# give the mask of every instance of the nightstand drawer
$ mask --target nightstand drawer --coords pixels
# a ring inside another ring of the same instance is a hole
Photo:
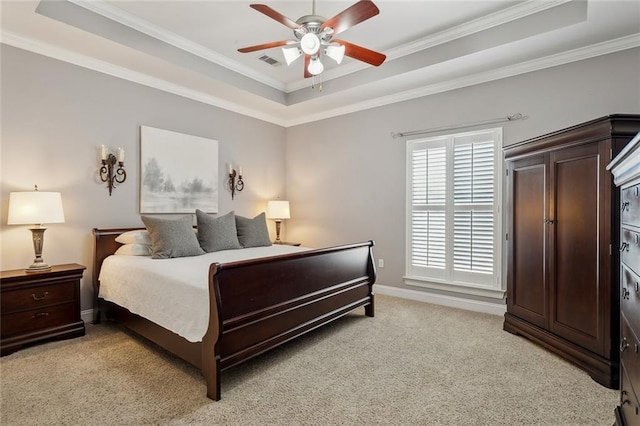
[[[77,311],[75,302],[40,308],[1,316],[1,334],[3,338],[9,337],[16,334],[60,326],[76,321]]]
[[[75,301],[75,291],[76,281],[59,282],[54,285],[46,285],[11,291],[3,292],[1,302],[1,312],[4,314],[12,313],[18,311],[67,302]]]

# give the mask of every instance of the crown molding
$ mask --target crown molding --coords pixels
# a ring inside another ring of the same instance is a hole
[[[197,56],[208,61],[224,67],[230,70],[250,78],[280,91],[285,91],[286,88],[284,84],[274,79],[269,78],[250,67],[241,64],[215,52],[201,45],[124,11],[101,0],[67,0],[67,1],[106,18],[126,26],[156,39]]]
[[[473,20],[405,44],[385,51],[388,61],[396,59],[450,42],[492,28],[568,3],[574,0],[553,0],[548,1],[530,0],[511,7]],[[367,68],[368,65],[358,62],[352,62],[323,73],[325,81],[346,76],[347,75]],[[308,87],[308,82],[298,81],[286,85],[286,92],[292,92]]]
[[[539,58],[500,68],[453,79],[386,96],[381,96],[374,99],[299,117],[288,119],[263,112],[173,83],[64,49],[1,30],[0,35],[0,42],[9,45],[113,76],[174,94],[210,105],[285,127],[289,127],[409,100],[509,77],[621,51],[640,47],[640,32],[635,34]]]
[[[249,67],[243,65],[192,41],[124,11],[101,0],[66,0],[76,5],[185,51],[278,90],[289,93],[307,88],[309,83],[303,80],[287,84],[282,83],[274,79],[269,78]],[[494,27],[567,3],[574,0],[551,0],[547,1],[529,0],[503,10],[490,14],[387,51],[388,60],[392,60]],[[325,81],[342,77],[366,68],[365,64],[354,62],[326,72],[324,76]]]
[[[388,58],[393,59],[408,55],[471,35],[492,28],[562,5],[570,2],[574,0],[552,0],[548,1],[532,0],[527,1],[511,7],[473,20],[411,42],[397,48],[389,50],[387,54]]]
[[[488,82],[536,71],[561,65],[634,48],[640,47],[640,32],[631,35],[608,41],[515,64],[492,70],[485,71],[424,86],[420,88],[399,92],[392,95],[383,96],[370,100],[301,117],[287,122],[287,127],[308,123],[355,112],[405,101]]]
[[[0,30],[0,43],[8,45],[72,64],[108,75],[160,90],[227,110],[282,126],[286,126],[286,122],[278,117],[217,97],[213,96],[173,83],[100,60],[65,49],[18,35],[4,30]]]

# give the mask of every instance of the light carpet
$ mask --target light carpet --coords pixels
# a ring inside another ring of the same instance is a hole
[[[365,317],[361,309],[321,329],[227,371],[222,374],[222,399],[216,403],[206,398],[204,380],[199,371],[148,342],[113,324],[87,325],[87,335],[81,338],[44,344],[25,349],[0,359],[0,419],[3,425],[131,425],[152,424],[185,425],[511,425],[612,425],[619,393],[597,384],[584,372],[527,340],[503,331],[501,317],[384,296],[376,296],[376,318]]]

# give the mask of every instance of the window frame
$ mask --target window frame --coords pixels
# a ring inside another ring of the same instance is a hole
[[[504,276],[502,255],[504,242],[502,238],[503,220],[502,201],[504,168],[502,150],[502,127],[497,127],[409,140],[406,141],[406,205],[405,209],[406,229],[405,234],[406,238],[405,271],[404,281],[406,285],[492,298],[504,298],[505,293],[501,276]],[[454,150],[457,139],[459,142],[490,134],[494,141],[493,209],[492,207],[494,225],[493,234],[493,271],[484,279],[477,273],[467,273],[453,268],[453,254],[454,222],[456,209],[454,203]],[[446,148],[446,192],[444,209],[446,224],[445,228],[446,266],[445,270],[432,270],[428,274],[429,268],[424,268],[418,273],[412,261],[413,242],[412,238],[414,205],[413,200],[413,153],[416,147],[422,147],[431,143],[435,146],[443,144]]]

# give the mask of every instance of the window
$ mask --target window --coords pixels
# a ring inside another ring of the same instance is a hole
[[[405,282],[409,284],[492,297],[503,297],[500,280],[500,226],[501,128],[479,131],[407,141],[407,261]]]

